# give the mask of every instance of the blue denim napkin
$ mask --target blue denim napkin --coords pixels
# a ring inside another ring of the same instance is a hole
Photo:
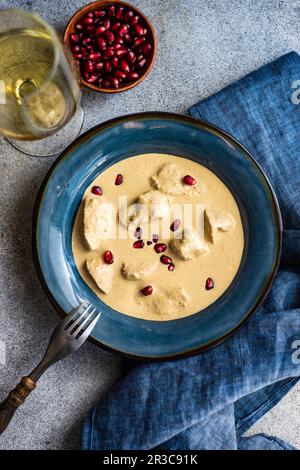
[[[84,421],[83,434],[83,449],[182,449],[291,449],[291,446],[279,439],[262,434],[249,437],[243,436],[252,424],[280,400],[299,379],[300,366],[295,349],[295,341],[300,339],[300,97],[297,91],[297,82],[300,78],[300,57],[295,53],[289,53],[270,64],[266,65],[211,97],[191,107],[188,111],[192,116],[210,121],[237,137],[255,156],[269,177],[277,194],[283,217],[284,226],[282,262],[270,294],[255,316],[241,328],[238,333],[219,346],[198,356],[172,362],[143,364],[133,367],[128,373],[91,411]]]

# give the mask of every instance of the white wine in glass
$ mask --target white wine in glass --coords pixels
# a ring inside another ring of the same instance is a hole
[[[66,47],[59,39],[54,30],[38,16],[32,15],[21,10],[0,10],[0,133],[9,139],[12,144],[26,153],[37,155],[52,155],[68,145],[79,134],[82,123],[82,113],[79,107],[80,95],[79,79],[76,68]],[[38,139],[44,139],[37,146],[34,141]]]

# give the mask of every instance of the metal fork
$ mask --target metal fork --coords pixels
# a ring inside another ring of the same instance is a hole
[[[17,409],[25,400],[31,391],[36,388],[36,383],[43,373],[54,363],[80,348],[92,331],[98,320],[101,314],[96,312],[96,309],[92,309],[92,305],[88,305],[84,302],[74,309],[73,309],[55,329],[51,337],[45,353],[42,359],[35,369],[27,376],[23,377],[18,385],[12,390],[4,401],[0,405],[0,435],[5,430]]]

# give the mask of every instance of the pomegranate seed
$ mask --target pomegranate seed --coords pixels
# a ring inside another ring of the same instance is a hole
[[[135,15],[136,16],[133,16],[130,22],[130,25],[133,26],[137,23],[138,23],[139,19],[139,16]]]
[[[133,248],[138,249],[140,249],[144,247],[144,241],[140,239],[136,241],[133,244]]]
[[[123,19],[124,13],[124,7],[121,6],[117,9],[116,14],[117,15],[115,15],[117,19]]]
[[[129,72],[127,76],[128,80],[135,80],[139,78],[139,74],[133,71]]]
[[[122,80],[124,80],[126,77],[126,73],[120,70],[121,69],[116,69],[114,73],[114,76],[119,79]]]
[[[126,50],[125,48],[121,48],[117,50],[116,50],[115,54],[119,57],[120,57],[126,54]]]
[[[76,46],[72,47],[72,52],[75,53],[79,53],[80,52],[80,48],[77,44]]]
[[[147,245],[152,245],[152,241],[147,241]]]
[[[93,52],[89,54],[89,58],[92,60],[94,60],[94,61],[99,59],[101,58],[101,54],[98,52]]]
[[[115,185],[121,185],[123,182],[123,178],[122,174],[118,174],[116,177],[115,181]]]
[[[92,193],[96,195],[100,195],[100,197],[103,193],[102,188],[99,186],[93,186],[91,190]]]
[[[95,33],[97,36],[103,34],[106,30],[107,29],[103,26],[99,26],[95,31]]]
[[[79,41],[79,36],[75,33],[74,33],[70,35],[70,41],[73,43],[77,44]]]
[[[214,282],[212,278],[207,278],[205,285],[205,289],[208,290],[210,290],[214,288]]]
[[[133,16],[134,16],[134,12],[132,10],[128,10],[125,14],[124,18],[126,21],[130,21]]]
[[[182,222],[178,219],[176,219],[171,223],[170,228],[170,230],[174,232],[175,231],[178,229],[181,223]]]
[[[144,45],[143,48],[143,52],[145,56],[149,56],[149,55],[151,52],[152,47],[151,44],[148,43]]]
[[[95,65],[96,70],[101,70],[103,68],[104,64],[103,62],[97,62]]]
[[[135,72],[129,72],[129,74],[127,76],[128,80],[137,80],[139,78],[139,74]]]
[[[196,179],[195,179],[191,176],[189,175],[185,175],[183,179],[183,183],[187,185],[192,186],[196,185],[197,183]]]
[[[75,27],[76,30],[78,31],[82,31],[83,29],[83,27],[81,23],[77,23]]]
[[[83,57],[83,55],[79,53],[78,54],[74,54],[73,57],[76,59],[82,59]]]
[[[115,6],[113,5],[109,7],[108,12],[108,16],[111,18],[115,16]]]
[[[145,58],[141,60],[138,64],[139,67],[142,68],[143,68],[146,63],[146,59]]]
[[[122,25],[119,29],[119,36],[121,37],[125,35],[128,31],[129,28],[128,25]]]
[[[85,62],[84,66],[84,70],[88,72],[93,72],[94,70],[94,65],[92,61],[88,61],[86,62]]]
[[[137,37],[134,42],[134,46],[137,47],[141,46],[145,41],[145,37]]]
[[[87,25],[85,29],[86,33],[93,35],[94,35],[95,31],[95,27],[92,25]]]
[[[84,38],[81,42],[84,46],[86,46],[91,43],[91,38],[87,37],[88,38]]]
[[[109,30],[110,28],[110,24],[111,24],[109,19],[107,19],[103,22],[103,26],[105,27],[105,30]]]
[[[170,263],[168,266],[168,270],[170,271],[174,271],[175,267],[173,263]]]
[[[102,87],[105,88],[109,88],[110,86],[110,84],[108,80],[104,79],[102,82]]]
[[[94,83],[98,78],[98,76],[94,75],[92,75],[90,76],[85,80],[89,83]]]
[[[151,285],[147,285],[149,286],[145,286],[141,291],[144,296],[147,296],[152,294],[153,293],[153,289]]]
[[[105,16],[106,12],[103,10],[96,10],[95,9],[94,14],[97,18],[101,18]]]
[[[128,57],[129,62],[132,64],[135,62],[136,58],[135,54],[133,53],[135,52],[129,51],[127,55]]]
[[[112,27],[112,29],[111,27],[112,31],[114,31],[118,30],[121,25],[121,23],[120,22],[116,22]]]
[[[152,239],[154,243],[157,243],[159,239],[159,235],[157,234],[153,234]]]
[[[105,251],[103,257],[105,263],[108,264],[112,264],[114,261],[114,256],[111,251],[107,250],[109,251]]]
[[[136,25],[135,23],[134,29],[137,35],[138,34],[139,36],[143,36],[144,34],[144,28],[142,28],[142,27],[138,22]]]
[[[169,257],[164,255],[163,254],[160,258],[161,263],[166,265],[170,265],[172,263],[172,259]]]
[[[113,33],[110,31],[106,31],[105,35],[107,39],[110,44],[114,42],[115,37]]]
[[[104,69],[106,73],[110,73],[111,71],[111,66],[110,62],[105,62],[104,67]]]
[[[114,48],[109,47],[107,51],[103,53],[103,59],[106,60],[107,60],[113,57],[115,53],[113,49]]]
[[[97,42],[99,46],[102,51],[106,50],[107,46],[107,44],[104,38],[103,37],[99,37],[98,39],[97,37]]]
[[[113,45],[114,49],[117,50],[121,48],[123,48],[121,44],[117,42],[116,41]]]
[[[117,57],[113,57],[111,62],[113,67],[116,68],[118,65],[118,59]]]
[[[86,56],[87,52],[87,51],[86,47],[82,46],[81,49],[81,53],[83,56],[84,58]]]
[[[123,71],[127,72],[131,71],[130,70],[128,63],[124,60],[121,60],[120,65]]]
[[[126,33],[124,37],[124,39],[128,44],[132,42],[132,39],[129,33]]]
[[[167,248],[167,245],[163,243],[156,243],[154,247],[154,251],[155,249],[156,253],[160,253],[164,252]]]
[[[93,16],[93,12],[89,12],[87,15],[88,17],[93,18],[94,14]]]
[[[89,17],[87,17],[83,19],[83,24],[86,25],[92,25],[93,23],[93,19]]]
[[[118,88],[119,86],[119,80],[115,77],[109,77],[109,79],[108,77],[109,81],[114,88]]]

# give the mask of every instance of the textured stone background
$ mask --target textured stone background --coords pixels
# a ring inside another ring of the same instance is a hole
[[[85,114],[83,131],[114,116],[140,111],[159,110],[182,112],[192,103],[213,93],[252,70],[292,49],[300,51],[300,0],[137,0],[132,2],[148,15],[156,30],[159,45],[157,61],[151,74],[140,86],[124,94],[109,96],[84,91],[83,106]],[[24,373],[29,372],[41,355],[50,332],[58,320],[40,286],[34,270],[31,254],[31,215],[36,192],[53,158],[32,158],[18,152],[5,141],[0,142],[1,196],[0,215],[0,292],[1,318],[0,341],[6,342],[6,365],[0,365],[0,398],[4,396]],[[80,447],[80,433],[82,418],[93,403],[102,396],[117,379],[120,371],[120,360],[87,343],[79,353],[52,367],[41,380],[37,389],[0,439],[0,449],[75,449]],[[262,431],[279,436],[300,448],[300,399],[298,386],[250,431]],[[85,2],[81,0],[1,0],[0,7],[19,7],[39,13],[61,32],[72,13]]]

